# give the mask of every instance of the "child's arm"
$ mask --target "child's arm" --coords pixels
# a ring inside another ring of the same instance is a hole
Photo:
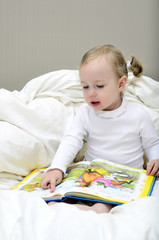
[[[63,178],[63,172],[59,169],[51,169],[49,170],[44,174],[42,179],[41,186],[43,188],[51,189],[50,192],[54,192],[55,188],[56,185],[60,183],[61,183],[61,182]]]
[[[159,177],[159,159],[155,159],[157,160],[151,160],[148,165],[147,168],[147,175],[151,175],[154,176]]]

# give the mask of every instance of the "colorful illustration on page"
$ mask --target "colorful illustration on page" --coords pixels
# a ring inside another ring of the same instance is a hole
[[[31,181],[27,183],[19,189],[21,190],[25,190],[29,192],[31,192],[36,190],[40,188],[41,186],[42,177],[44,173],[44,172],[42,169]]]

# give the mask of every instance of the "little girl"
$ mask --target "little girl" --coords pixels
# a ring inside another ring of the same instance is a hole
[[[70,129],[61,142],[53,161],[49,169],[43,177],[41,186],[44,188],[51,188],[51,192],[55,191],[55,186],[60,183],[67,168],[72,162],[78,152],[82,147],[84,138],[87,137],[87,149],[85,155],[85,160],[90,161],[96,158],[101,158],[132,167],[139,168],[143,168],[144,161],[143,156],[145,152],[149,160],[147,174],[159,176],[159,139],[156,133],[151,119],[148,113],[144,110],[140,104],[127,101],[122,92],[126,84],[128,73],[127,64],[121,52],[115,47],[111,45],[104,45],[92,49],[85,54],[82,59],[79,70],[81,83],[85,100],[87,105],[81,107],[74,120]],[[76,206],[83,210],[92,209],[98,213],[105,212],[109,212],[112,207],[110,204],[96,203],[91,206],[76,204]],[[142,67],[133,56],[130,68],[133,72],[135,76],[139,76],[142,72]]]

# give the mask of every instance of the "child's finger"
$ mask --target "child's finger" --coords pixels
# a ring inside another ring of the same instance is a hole
[[[151,160],[147,167],[147,175],[153,175],[151,174],[155,163],[152,161]]]
[[[159,177],[159,168],[155,174],[156,177]]]
[[[158,170],[157,166],[154,165],[150,173],[150,175],[155,176]]]
[[[56,183],[56,179],[52,178],[54,179],[51,179],[50,184],[50,189],[51,187],[50,192],[54,192],[55,190]]]
[[[151,160],[149,164],[148,163],[147,171],[147,175],[150,175],[158,177],[159,175],[159,161],[157,160]]]

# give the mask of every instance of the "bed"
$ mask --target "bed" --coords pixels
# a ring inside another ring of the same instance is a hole
[[[157,180],[151,197],[142,198],[136,201],[115,207],[107,214],[97,214],[92,211],[81,211],[74,206],[63,203],[56,204],[50,207],[40,198],[36,197],[30,197],[29,193],[24,191],[13,191],[12,188],[35,168],[39,168],[48,167],[53,159],[62,137],[70,125],[76,113],[81,105],[85,103],[83,99],[79,78],[79,74],[78,70],[60,70],[45,74],[29,81],[21,91],[9,91],[5,89],[0,89],[0,101],[1,105],[0,116],[0,201],[0,227],[1,239],[23,240],[28,239],[40,240],[51,239],[58,240],[63,238],[68,239],[114,240],[134,239],[137,240],[155,240],[159,239],[159,181]],[[149,113],[155,125],[156,130],[159,136],[159,82],[147,76],[142,76],[136,79],[130,71],[125,93],[128,100],[140,103]],[[74,160],[79,161],[83,159],[85,144]]]

